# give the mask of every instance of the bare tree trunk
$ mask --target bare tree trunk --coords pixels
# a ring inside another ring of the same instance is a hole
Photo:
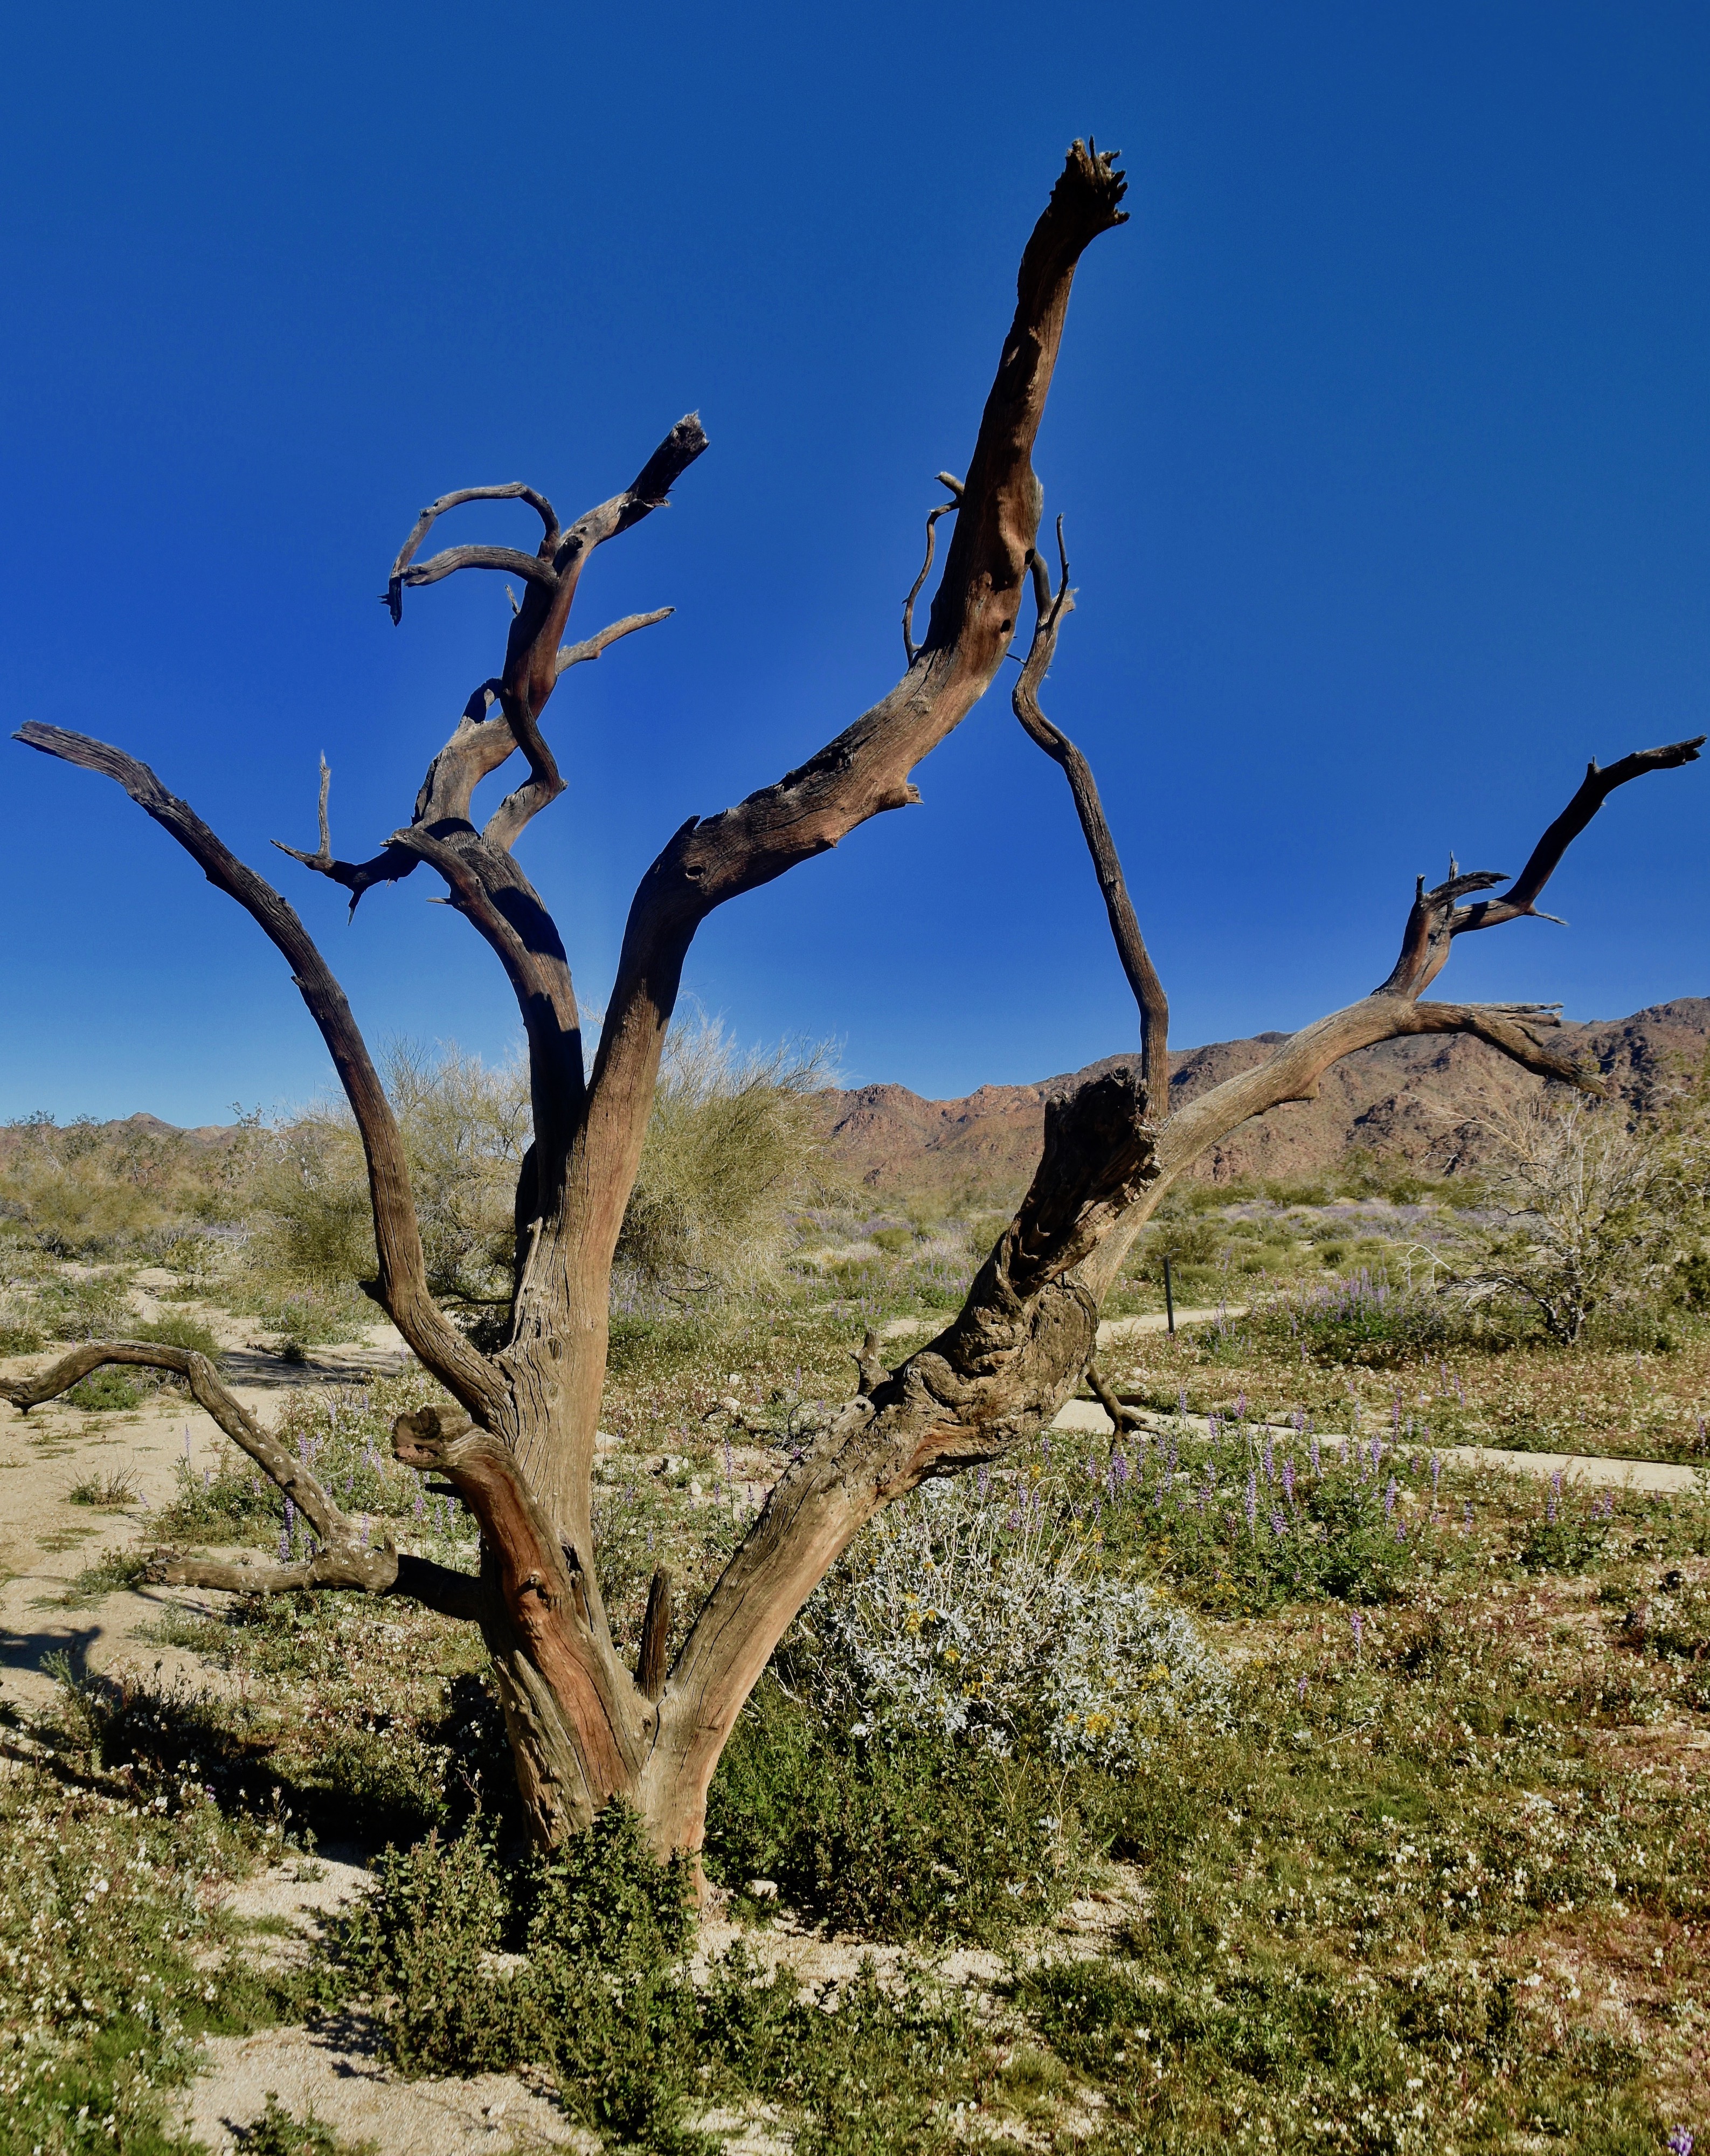
[[[922,1482],[1003,1455],[1049,1424],[1091,1362],[1100,1306],[1152,1208],[1204,1149],[1251,1116],[1312,1093],[1323,1070],[1363,1045],[1418,1032],[1468,1032],[1533,1070],[1592,1086],[1547,1043],[1550,1009],[1420,1003],[1455,935],[1528,915],[1563,851],[1615,786],[1696,758],[1697,742],[1644,752],[1588,777],[1504,901],[1456,901],[1504,879],[1459,875],[1415,899],[1397,965],[1379,991],[1297,1033],[1264,1065],[1169,1112],[1167,1000],[1142,934],[1090,766],[1037,701],[1071,602],[1059,521],[1056,593],[1035,547],[1042,494],[1030,464],[1081,254],[1125,218],[1115,160],[1076,142],[1022,256],[1012,321],[965,476],[928,517],[927,562],[903,610],[906,673],[887,696],[798,769],[671,838],[634,893],[594,1068],[586,1073],[571,968],[556,926],[511,853],[518,834],[566,788],[540,721],[562,675],[670,612],[627,616],[580,644],[558,642],[593,550],[646,518],[708,444],[694,414],[674,426],[630,486],[563,528],[545,496],[520,484],[458,490],[424,509],[393,564],[387,598],[395,622],[405,593],[468,567],[503,570],[524,585],[499,675],[478,685],[424,778],[411,820],[360,863],[333,856],[322,766],[317,850],[283,850],[352,896],[429,867],[504,967],[529,1044],[534,1132],[517,1188],[516,1297],[507,1344],[483,1355],[431,1299],[400,1132],[343,994],[293,909],[142,765],[117,748],[31,721],[18,734],[28,745],[116,779],[254,919],[283,955],[334,1060],[367,1157],[383,1301],[416,1355],[459,1405],[399,1418],[393,1441],[400,1461],[447,1477],[481,1527],[477,1577],[372,1547],[309,1471],[239,1407],[203,1358],[146,1342],[80,1348],[36,1378],[0,1389],[22,1410],[55,1396],[102,1362],[147,1363],[184,1374],[200,1403],[311,1521],[320,1547],[306,1563],[246,1567],[157,1554],[160,1578],[249,1593],[331,1587],[405,1594],[481,1630],[495,1668],[524,1804],[538,1840],[555,1844],[619,1794],[636,1804],[659,1851],[700,1848],[710,1778],[754,1681],[805,1599],[875,1513]],[[635,1672],[617,1654],[601,1599],[589,1512],[614,1253],[639,1163],[665,1042],[694,933],[715,907],[814,858],[875,814],[918,801],[910,772],[974,707],[1008,655],[1030,588],[1035,624],[1013,700],[1022,725],[1066,775],[1140,1019],[1139,1059],[1099,1067],[1047,1102],[1044,1153],[1027,1194],[945,1331],[888,1373],[870,1335],[857,1359],[861,1389],[779,1480],[666,1668],[670,1582],[656,1578]],[[465,546],[415,559],[434,523],[469,501],[522,501],[544,527],[537,551]],[[932,563],[935,524],[957,519],[924,641],[913,642],[913,606]],[[478,830],[474,788],[518,753],[527,775]]]

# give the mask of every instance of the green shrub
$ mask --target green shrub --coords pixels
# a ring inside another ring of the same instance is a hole
[[[56,1339],[71,1342],[110,1340],[131,1337],[137,1321],[128,1298],[129,1273],[107,1273],[75,1277],[57,1275],[37,1284],[36,1295],[44,1324]]]
[[[881,1939],[969,1940],[994,1945],[1064,1905],[1082,1877],[1084,1851],[1077,1819],[1065,1807],[1063,1769],[1035,1757],[1009,1759],[948,1743],[940,1733],[896,1734],[881,1742],[833,1732],[773,1678],[763,1680],[727,1746],[710,1793],[706,1855],[709,1870],[739,1893],[751,1878],[769,1878],[792,1907],[834,1928]]]
[[[376,2156],[377,2144],[370,2139],[354,2143],[343,2140],[316,2118],[311,2107],[304,2118],[298,2119],[280,2102],[276,2092],[266,2092],[264,2112],[247,2126],[236,2128],[237,2145],[245,2156]]]
[[[67,1491],[68,1502],[100,1510],[126,1512],[137,1502],[138,1489],[134,1470],[110,1471],[105,1476],[92,1475],[82,1478]]]
[[[1520,1565],[1532,1571],[1579,1572],[1596,1563],[1608,1543],[1613,1507],[1613,1496],[1605,1492],[1580,1507],[1563,1501],[1561,1473],[1553,1476],[1544,1514],[1531,1522],[1517,1554]]]
[[[148,1389],[126,1366],[103,1365],[72,1386],[63,1397],[81,1409],[95,1411],[124,1410],[138,1407]]]
[[[633,1811],[616,1802],[555,1856],[506,1867],[475,1824],[454,1842],[429,1841],[383,1858],[376,1888],[331,1948],[321,1979],[329,1998],[358,1987],[386,1999],[385,2042],[393,2061],[408,2073],[495,2071],[526,2062],[549,2071],[570,2114],[609,2143],[663,2152],[706,2147],[686,2122],[691,2107],[721,2099],[763,2100],[804,2121],[795,2145],[809,2151],[915,2148],[943,2100],[969,2092],[983,2066],[983,2041],[964,2011],[911,1977],[882,1990],[869,1964],[850,1982],[804,1999],[788,1970],[765,1979],[739,1944],[711,1968],[700,1992],[683,1965],[693,1938],[686,1861],[662,1864],[649,1851]]]
[[[133,1327],[127,1337],[141,1341],[165,1344],[202,1355],[216,1363],[221,1353],[218,1341],[205,1323],[177,1314]]]

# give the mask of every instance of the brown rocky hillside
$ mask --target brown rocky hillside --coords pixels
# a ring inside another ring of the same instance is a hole
[[[1343,1165],[1357,1152],[1438,1177],[1476,1164],[1489,1148],[1482,1123],[1492,1110],[1538,1092],[1541,1082],[1480,1042],[1460,1035],[1389,1041],[1358,1053],[1327,1073],[1317,1101],[1291,1103],[1246,1125],[1204,1158],[1196,1173],[1211,1181],[1307,1179]],[[877,1195],[917,1193],[1004,1198],[1024,1184],[1039,1154],[1045,1094],[1055,1079],[1030,1085],[982,1086],[963,1100],[928,1101],[894,1083],[826,1093],[833,1158]],[[1710,998],[1682,998],[1614,1021],[1564,1024],[1562,1038],[1607,1075],[1624,1098],[1641,1104],[1699,1065],[1710,1043]],[[1171,1102],[1179,1106],[1227,1076],[1260,1063],[1286,1035],[1272,1033],[1174,1053]]]

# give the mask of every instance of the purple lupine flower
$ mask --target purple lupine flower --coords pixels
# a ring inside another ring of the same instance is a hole
[[[418,1519],[423,1518],[425,1512],[424,1496],[422,1491],[419,1486],[415,1492],[413,1507],[413,1517]]]
[[[1384,1449],[1381,1438],[1375,1435],[1370,1440],[1369,1450],[1371,1466],[1374,1476],[1379,1469]]]
[[[183,1436],[184,1456],[187,1461],[192,1457],[192,1438],[189,1425],[184,1425],[182,1433]]]
[[[1307,1688],[1307,1678],[1303,1673],[1298,1679],[1297,1687],[1297,1698],[1301,1701],[1304,1700]]]
[[[1182,1383],[1179,1388],[1179,1414],[1184,1418],[1188,1412],[1188,1398],[1185,1384]],[[1702,1419],[1700,1424],[1701,1436],[1702,1430]]]
[[[1287,1522],[1284,1513],[1280,1510],[1273,1510],[1270,1514],[1270,1523],[1275,1536],[1279,1541],[1286,1537]]]
[[[279,1539],[279,1556],[281,1563],[289,1563],[291,1554],[289,1533],[282,1528]]]
[[[1695,2143],[1693,2129],[1683,2125],[1677,2125],[1670,2131],[1665,2144],[1670,2156],[1692,2156]]]
[[[1440,1456],[1434,1452],[1431,1457],[1430,1466],[1434,1508],[1438,1496],[1442,1463]]]
[[[1473,1515],[1470,1501],[1463,1500],[1463,1529],[1470,1532],[1472,1523]]]
[[[1272,1439],[1267,1431],[1263,1449],[1263,1468],[1267,1486],[1274,1482],[1274,1447]]]
[[[1234,1413],[1238,1422],[1245,1419],[1248,1404],[1247,1397],[1244,1390],[1238,1391],[1234,1405]]]
[[[1320,1445],[1317,1435],[1315,1431],[1310,1438],[1310,1459],[1312,1470],[1315,1479],[1322,1479],[1322,1470]]]
[[[1256,1532],[1257,1506],[1257,1478],[1256,1473],[1249,1473],[1245,1500],[1245,1516],[1250,1535]]]
[[[1394,1537],[1397,1543],[1404,1543],[1406,1537],[1405,1519],[1397,1518],[1394,1524]]]
[[[1357,1653],[1362,1650],[1363,1625],[1362,1613],[1357,1608],[1349,1613],[1354,1647]]]
[[[1384,1509],[1387,1518],[1393,1514],[1398,1491],[1396,1478],[1392,1475],[1388,1482],[1384,1498]]]
[[[1294,1465],[1291,1457],[1285,1460],[1282,1471],[1282,1481],[1286,1498],[1291,1506],[1294,1501],[1295,1477]]]

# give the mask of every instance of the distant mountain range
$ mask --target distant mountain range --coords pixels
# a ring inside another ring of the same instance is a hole
[[[1341,1166],[1358,1152],[1441,1177],[1477,1164],[1491,1150],[1485,1118],[1538,1091],[1543,1083],[1481,1043],[1463,1035],[1395,1040],[1358,1052],[1326,1072],[1316,1101],[1290,1103],[1245,1125],[1204,1156],[1194,1173],[1210,1181],[1307,1179]],[[1060,1077],[1029,1085],[981,1086],[963,1100],[929,1101],[895,1083],[826,1091],[821,1096],[832,1160],[880,1199],[917,1194],[1000,1201],[1016,1194],[1030,1178],[1040,1151],[1045,1094]],[[1564,1024],[1561,1042],[1595,1065],[1628,1101],[1641,1105],[1699,1067],[1710,1045],[1710,998],[1682,998],[1642,1010],[1625,1019]],[[1178,1108],[1227,1077],[1261,1063],[1286,1035],[1275,1032],[1173,1053],[1171,1101]],[[104,1127],[110,1135],[182,1138],[200,1147],[229,1145],[235,1130],[213,1125],[180,1132],[145,1111]],[[0,1167],[15,1153],[23,1132],[0,1128]]]
[[[1242,1127],[1204,1156],[1194,1173],[1210,1181],[1309,1179],[1361,1152],[1440,1177],[1476,1164],[1490,1150],[1484,1118],[1539,1091],[1543,1082],[1470,1036],[1414,1037],[1381,1044],[1353,1054],[1325,1074],[1317,1101],[1287,1104]],[[1056,1078],[1027,1086],[983,1086],[963,1099],[937,1102],[892,1083],[829,1091],[824,1096],[832,1158],[877,1196],[919,1192],[1006,1198],[1026,1183],[1040,1153],[1045,1095]],[[1710,998],[1682,998],[1621,1020],[1564,1024],[1562,1044],[1597,1065],[1626,1100],[1641,1104],[1699,1065],[1710,1043]],[[1173,1054],[1170,1103],[1179,1108],[1224,1079],[1261,1063],[1286,1035],[1273,1032]]]

